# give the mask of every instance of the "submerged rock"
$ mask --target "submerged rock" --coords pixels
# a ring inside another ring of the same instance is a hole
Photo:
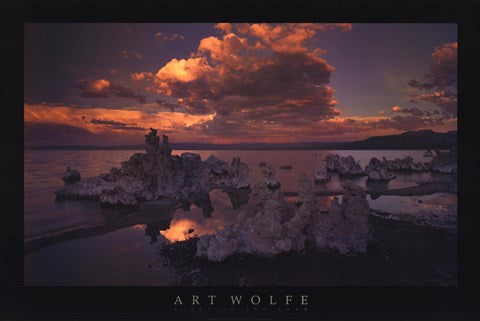
[[[55,192],[58,198],[87,198],[98,199],[103,205],[122,206],[134,206],[139,201],[154,201],[164,198],[168,198],[174,201],[185,199],[189,199],[191,195],[204,193],[219,186],[235,188],[248,188],[250,184],[248,166],[237,157],[232,160],[231,166],[212,155],[203,163],[199,154],[189,153],[184,153],[180,156],[172,155],[168,137],[163,135],[161,144],[156,129],[151,129],[150,133],[145,136],[145,147],[146,153],[137,153],[132,155],[130,159],[121,163],[121,168],[112,168],[109,174],[102,174],[82,180],[61,188]]]
[[[328,154],[325,159],[326,163],[325,169],[330,172],[335,172],[342,176],[364,175],[364,171],[360,165],[359,161],[357,161],[350,155],[346,157],[339,156],[338,154]]]
[[[262,167],[267,165],[266,162],[262,161],[260,163],[259,161],[259,166],[261,166]]]
[[[65,172],[62,178],[65,182],[75,182],[80,180],[81,178],[80,172],[74,169],[73,170],[69,167],[67,167]]]
[[[292,166],[290,165],[283,165],[278,168],[282,169],[292,169]]]
[[[365,170],[368,176],[368,180],[371,181],[387,181],[391,180],[395,178],[395,176],[388,173],[387,169],[387,165],[385,162],[381,161],[375,157],[371,158],[369,163],[365,168]]]
[[[323,167],[318,169],[317,169],[314,174],[315,176],[315,182],[322,184],[326,183],[326,182],[330,181],[331,177],[331,174],[327,171],[325,167]]]

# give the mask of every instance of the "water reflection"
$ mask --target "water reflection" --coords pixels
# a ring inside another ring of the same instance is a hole
[[[125,150],[111,151],[94,150],[74,151],[32,151],[26,150],[24,161],[24,178],[25,206],[24,214],[25,226],[24,233],[26,238],[37,237],[43,234],[50,233],[109,219],[109,212],[104,212],[95,202],[79,201],[55,202],[55,196],[54,191],[64,184],[61,178],[66,166],[78,169],[83,177],[95,176],[102,172],[108,172],[111,167],[119,167],[122,161],[127,160],[133,153],[142,151]],[[277,168],[283,164],[293,164],[292,170],[278,170],[276,174],[284,192],[292,192],[296,191],[299,178],[303,174],[312,177],[315,170],[325,165],[324,156],[329,153],[337,153],[342,156],[351,155],[364,167],[372,157],[380,158],[385,155],[387,159],[401,158],[407,155],[413,156],[414,161],[430,161],[423,157],[423,151],[385,151],[379,150],[371,151],[291,150],[285,151],[211,150],[189,151],[199,153],[204,161],[211,154],[228,162],[236,155],[249,165],[251,178],[254,182],[260,180],[262,167],[258,166],[260,161],[267,161],[268,165]],[[401,174],[386,185],[374,187],[380,190],[414,186],[422,182],[450,180],[451,176],[431,173]],[[341,178],[334,174],[331,181],[325,184],[316,184],[315,188],[320,192],[336,190],[341,190],[341,184],[346,178]],[[235,193],[224,191],[229,195],[232,206],[236,209],[248,203],[249,192]],[[353,177],[353,181],[364,188],[368,188],[366,177]],[[214,206],[210,207],[202,201],[202,215],[211,216]],[[178,155],[185,151],[176,150],[172,153]]]
[[[158,242],[159,235],[171,242],[182,241],[190,238],[214,233],[235,221],[238,212],[244,209],[248,203],[250,190],[240,190],[231,189],[227,190],[215,190],[208,193],[193,194],[190,200],[169,208],[157,208],[153,203],[147,204],[140,209],[116,209],[108,208],[102,209],[102,219],[68,229],[30,239],[25,244],[25,253],[29,253],[43,247],[69,240],[105,234],[127,227],[137,230],[145,230],[145,235],[150,238],[150,244]]]
[[[388,218],[404,220],[420,224],[426,224],[439,227],[455,228],[457,220],[457,195],[449,193],[438,193],[434,194],[417,197],[386,195],[376,198],[372,198],[372,195],[368,198],[371,209],[384,211],[389,213]]]
[[[226,226],[235,222],[239,212],[253,210],[249,190],[219,190],[197,195],[189,201],[169,209],[121,210],[100,208],[97,202],[86,200],[55,200],[54,190],[63,184],[61,177],[66,166],[70,165],[80,171],[83,177],[93,176],[101,172],[108,172],[110,167],[117,166],[136,151],[25,151],[25,237],[38,237],[33,243],[25,242],[25,252],[30,253],[41,248],[42,250],[25,256],[25,280],[48,284],[70,284],[77,281],[76,285],[97,284],[160,285],[175,284],[175,277],[157,251],[164,243],[186,240],[192,237],[215,233]],[[318,151],[192,151],[200,154],[204,160],[211,154],[230,162],[233,156],[239,156],[250,166],[250,175],[253,182],[258,181],[260,173],[259,160],[265,160],[275,167],[287,163],[293,164],[292,170],[276,171],[284,192],[296,191],[299,178],[303,172],[313,178],[314,170],[324,165],[323,156],[330,152],[337,152],[343,156],[351,154],[365,166],[371,157],[380,157],[386,155],[388,159],[412,155],[415,161],[421,161],[421,151],[321,151],[322,157],[318,157]],[[456,195],[443,193],[419,197],[383,196],[371,194],[368,199],[371,207],[397,213],[397,218],[419,217],[430,223],[445,222],[454,226],[456,219]],[[452,176],[432,173],[412,173],[399,176],[387,184],[370,184],[365,177],[353,178],[354,182],[371,190],[381,190],[412,186],[422,182],[452,180]],[[315,185],[318,191],[340,190],[342,181],[346,179],[334,174],[330,183]],[[327,210],[336,196],[318,196],[317,202],[321,210]],[[299,200],[297,196],[288,196],[287,200],[292,207]]]
[[[171,242],[183,241],[193,237],[198,237],[203,235],[214,234],[219,230],[232,223],[235,222],[237,214],[242,210],[248,210],[248,207],[243,206],[248,204],[250,190],[241,190],[229,189],[227,190],[215,190],[207,194],[198,195],[189,205],[176,210],[170,223],[170,228],[159,232]]]

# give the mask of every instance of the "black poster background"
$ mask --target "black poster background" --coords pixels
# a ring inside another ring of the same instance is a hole
[[[303,1],[214,1],[97,1],[88,0],[62,1],[55,0],[19,1],[8,0],[1,4],[2,25],[0,42],[2,67],[1,88],[3,92],[0,109],[3,133],[0,137],[2,146],[0,230],[1,246],[0,320],[124,320],[163,320],[180,319],[235,320],[315,319],[320,320],[433,320],[445,320],[480,319],[478,286],[480,269],[477,260],[480,233],[478,201],[479,196],[480,168],[478,129],[479,90],[480,28],[479,18],[480,6],[473,1],[323,1],[314,3]],[[28,22],[221,22],[337,22],[428,23],[443,22],[458,23],[459,63],[458,80],[458,124],[459,186],[458,202],[459,286],[453,287],[200,287],[23,287],[23,23]],[[289,311],[265,306],[269,295],[280,297],[284,295],[309,295],[308,310],[294,304]],[[208,311],[205,305],[193,311],[186,304],[184,310],[176,311],[173,303],[177,294],[187,299],[196,294],[205,299],[210,293],[217,296],[216,304]],[[231,295],[260,295],[263,299],[256,312],[243,306],[232,312],[226,300]]]

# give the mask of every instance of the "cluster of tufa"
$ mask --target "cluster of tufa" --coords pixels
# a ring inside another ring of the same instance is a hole
[[[155,129],[151,129],[150,133],[145,136],[145,147],[146,153],[137,153],[131,156],[129,160],[122,162],[121,168],[112,168],[109,173],[103,173],[98,176],[82,179],[77,171],[79,179],[75,179],[70,168],[65,175],[72,184],[67,184],[56,191],[57,198],[87,198],[98,199],[102,205],[119,206],[134,206],[140,201],[152,201],[164,198],[169,198],[173,201],[191,198],[195,194],[207,192],[215,188],[249,188],[250,184],[248,164],[242,163],[239,157],[234,157],[230,165],[212,155],[204,161],[201,160],[200,155],[192,153],[184,153],[179,156],[173,155],[168,136],[163,135],[161,143]]]
[[[264,171],[265,181],[254,187],[252,194],[256,201],[256,210],[249,217],[245,211],[237,217],[237,221],[212,235],[202,236],[197,243],[197,256],[206,258],[212,261],[221,261],[234,254],[245,253],[268,257],[273,257],[283,252],[304,250],[306,241],[313,243],[319,250],[324,251],[328,249],[337,251],[342,254],[353,253],[366,253],[369,238],[368,225],[369,207],[365,192],[361,188],[349,181],[343,184],[344,196],[341,204],[336,200],[327,213],[321,212],[315,200],[312,181],[303,175],[297,188],[301,201],[299,207],[294,209],[288,206],[279,188],[271,188],[269,182],[275,181],[272,171]]]

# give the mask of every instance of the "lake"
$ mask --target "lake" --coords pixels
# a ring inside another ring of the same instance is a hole
[[[247,203],[235,209],[230,195],[219,190],[210,192],[211,210],[198,205],[191,205],[190,209],[176,209],[169,226],[164,226],[153,218],[138,217],[123,225],[116,225],[106,232],[61,242],[42,248],[25,256],[25,281],[27,285],[173,285],[177,283],[176,273],[159,253],[163,244],[185,240],[195,236],[210,234],[233,222],[237,213],[252,205]],[[111,167],[118,167],[134,153],[144,151],[124,150],[26,150],[24,160],[24,190],[25,194],[24,227],[24,239],[28,240],[66,231],[113,221],[121,217],[121,213],[114,209],[101,208],[94,200],[55,200],[54,191],[64,184],[61,178],[67,166],[79,170],[83,178],[109,172]],[[329,153],[336,153],[342,156],[352,155],[364,167],[372,157],[392,159],[410,156],[416,161],[427,162],[430,158],[423,157],[423,150],[351,150],[272,150],[267,151],[251,150],[176,150],[174,154],[189,152],[198,153],[204,161],[210,154],[229,162],[236,156],[249,165],[252,183],[262,180],[259,162],[264,161],[275,168],[277,179],[282,183],[282,192],[295,192],[301,175],[305,174],[313,179],[314,170],[325,165],[324,157]],[[422,215],[423,223],[454,228],[456,225],[457,194],[437,193],[430,195],[412,197],[388,195],[373,199],[367,196],[371,208],[391,212],[394,219],[406,219]],[[451,180],[452,176],[425,172],[424,173],[400,174],[394,180],[382,185],[382,190],[414,186],[424,182]],[[344,179],[334,174],[327,184],[314,186],[318,190],[339,190]],[[326,209],[334,196],[320,196],[316,199],[322,209]],[[355,183],[365,188],[372,188],[364,176],[352,179]],[[287,201],[294,206],[296,197],[287,197]],[[278,169],[283,165],[291,165],[292,169]]]

